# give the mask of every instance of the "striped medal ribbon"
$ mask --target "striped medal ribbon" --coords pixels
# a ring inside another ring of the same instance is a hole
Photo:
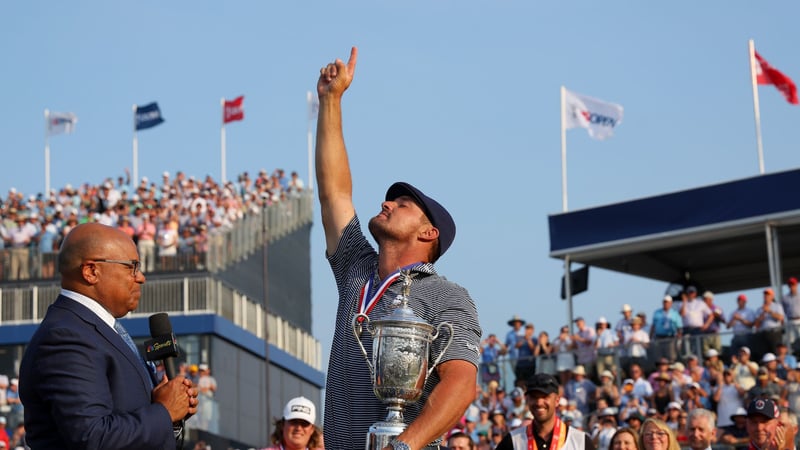
[[[358,312],[367,316],[371,312],[390,286],[401,277],[401,271],[405,270],[409,270],[416,266],[421,265],[421,263],[413,263],[397,270],[391,274],[378,285],[375,292],[371,297],[370,294],[377,277],[377,273],[368,278],[361,290],[358,306]],[[363,322],[360,316],[358,322]]]

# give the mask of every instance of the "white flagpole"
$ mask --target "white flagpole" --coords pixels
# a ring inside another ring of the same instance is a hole
[[[566,89],[562,84],[560,92],[561,110],[561,148],[562,170],[562,204],[563,212],[567,212],[568,208],[567,197],[567,170],[566,147]],[[570,256],[566,255],[564,261],[564,268],[565,272],[564,279],[564,291],[568,306],[568,320],[570,333],[574,333],[573,310],[573,303],[571,291],[571,263]]]
[[[755,58],[754,39],[749,39],[749,57],[751,73],[751,81],[753,93],[754,111],[758,154],[759,166],[759,173],[763,175],[765,173],[761,132],[760,121],[760,110],[758,93],[756,64],[758,64]],[[780,270],[780,258],[775,257],[775,251],[774,240],[778,238],[774,235],[772,226],[768,222],[765,226],[765,235],[767,243],[768,263],[770,275],[770,285],[779,288],[781,284],[779,276]]]
[[[226,183],[226,143],[225,120],[225,99],[221,98],[222,119],[221,132],[221,181],[223,185]]]
[[[134,189],[138,188],[139,183],[138,172],[138,142],[136,126],[136,115],[138,107],[135,103],[132,107],[133,113],[133,119],[134,125],[133,130],[133,160],[132,164],[133,172],[133,183]]]
[[[313,158],[312,143],[312,116],[313,108],[312,110],[313,99],[311,91],[307,91],[307,105],[308,109],[307,128],[307,141],[308,163],[308,184],[309,190],[313,190],[313,181],[314,179],[312,171],[313,171],[313,166],[312,162]]]
[[[755,121],[759,169],[759,174],[764,174],[765,172],[760,121],[760,110],[757,83],[757,75],[754,45],[754,41],[750,38],[749,43],[749,57],[751,73],[751,80],[752,86]]]
[[[45,123],[45,187],[45,198],[49,198],[50,188],[50,157],[49,134],[49,119],[50,113],[48,109],[44,109]]]
[[[562,209],[565,213],[568,209],[567,196],[567,161],[566,156],[567,152],[566,145],[566,110],[565,103],[566,89],[562,84],[561,89],[561,152],[562,174]]]

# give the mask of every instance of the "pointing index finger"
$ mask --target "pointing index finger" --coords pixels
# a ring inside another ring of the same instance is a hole
[[[357,47],[353,46],[351,49],[351,51],[349,59],[347,63],[348,70],[351,74],[354,72],[357,60],[358,52],[358,51]]]

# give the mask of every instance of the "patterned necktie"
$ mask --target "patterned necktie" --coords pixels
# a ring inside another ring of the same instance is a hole
[[[151,366],[143,359],[138,349],[126,329],[122,326],[120,322],[115,320],[114,325],[114,329],[125,342],[127,345],[137,357],[146,367],[146,371],[150,374],[154,373]],[[152,379],[148,375],[148,381],[152,390],[153,387],[153,383]]]

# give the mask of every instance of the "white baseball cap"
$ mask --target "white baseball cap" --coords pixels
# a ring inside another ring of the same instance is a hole
[[[286,420],[299,419],[304,420],[314,425],[316,416],[315,405],[308,399],[302,396],[291,399],[286,405],[283,412],[283,418]]]

